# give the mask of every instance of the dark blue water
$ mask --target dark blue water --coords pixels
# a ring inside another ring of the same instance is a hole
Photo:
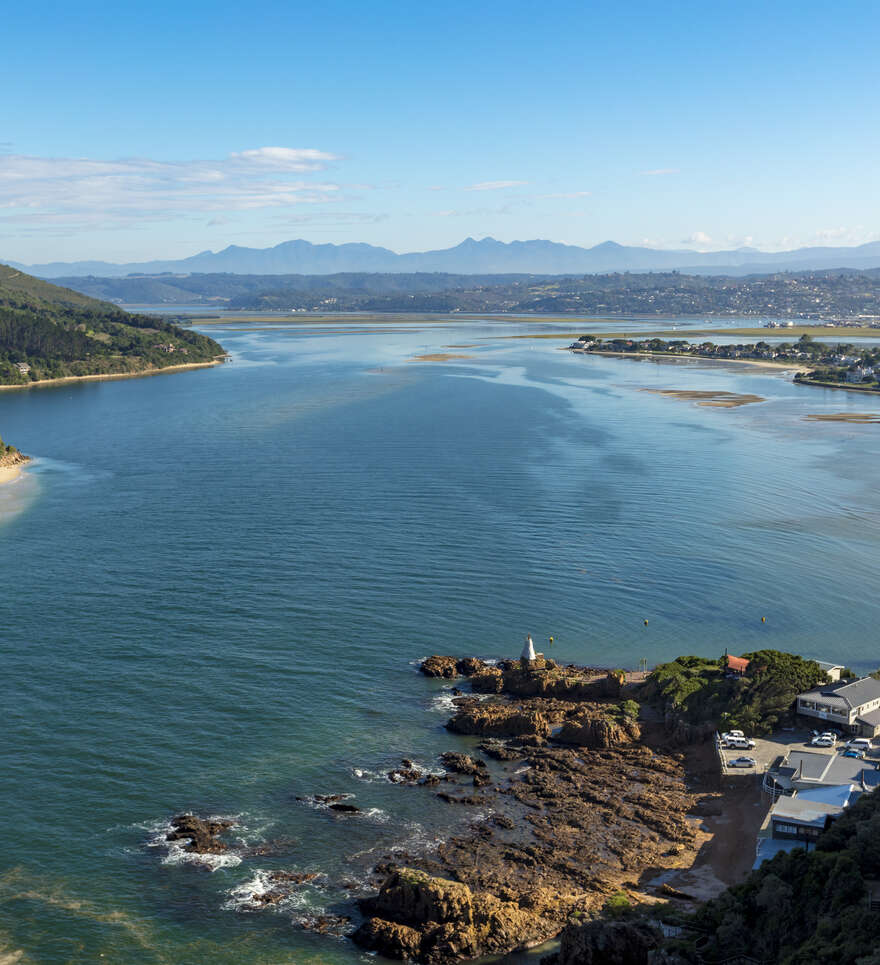
[[[880,412],[879,400],[793,385],[776,372],[710,363],[659,363],[571,356],[552,341],[505,340],[511,325],[471,323],[358,334],[231,326],[213,332],[235,355],[230,366],[173,375],[0,394],[0,432],[36,458],[24,477],[0,490],[0,680],[3,702],[0,784],[0,955],[23,951],[22,962],[347,963],[363,958],[348,942],[303,933],[294,923],[306,911],[345,911],[346,890],[391,846],[430,842],[449,831],[450,814],[427,789],[392,787],[380,775],[405,756],[427,764],[464,741],[444,733],[449,693],[416,673],[413,662],[434,651],[509,656],[529,630],[539,643],[553,634],[560,659],[633,667],[690,652],[714,654],[775,646],[869,670],[877,666],[880,426],[806,422],[811,412]],[[210,870],[151,844],[171,814],[187,809],[236,817],[246,843],[295,838],[278,856],[220,860]],[[329,876],[277,911],[249,912],[237,902],[235,889],[273,868],[322,871]],[[709,408],[644,392],[643,388],[710,389],[759,394],[768,401],[735,409]],[[346,820],[295,799],[313,793],[353,793],[365,816]],[[473,358],[451,363],[413,363],[411,357],[452,345]]]

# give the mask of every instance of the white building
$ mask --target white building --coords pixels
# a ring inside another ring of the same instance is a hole
[[[870,676],[851,682],[838,682],[819,687],[797,697],[797,712],[802,715],[828,722],[849,733],[872,737],[880,735],[880,681]]]

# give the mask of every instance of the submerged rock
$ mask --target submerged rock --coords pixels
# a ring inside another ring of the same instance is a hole
[[[166,840],[172,841],[189,839],[189,843],[183,847],[185,851],[198,854],[222,854],[228,851],[228,845],[217,837],[234,826],[235,822],[228,820],[217,820],[203,819],[191,814],[182,814],[173,818],[171,822],[173,830],[166,835]]]

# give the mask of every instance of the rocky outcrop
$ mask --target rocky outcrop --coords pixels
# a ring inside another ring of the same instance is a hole
[[[0,468],[7,468],[26,464],[31,461],[30,457],[25,455],[14,447],[10,446],[5,446],[0,439]]]
[[[663,935],[655,928],[642,922],[606,921],[597,920],[578,925],[574,924],[568,925],[561,934],[559,952],[541,959],[541,965],[649,965],[652,951],[659,945]]]
[[[447,752],[441,755],[441,760],[446,770],[455,773],[469,775],[474,775],[482,773],[487,770],[487,766],[485,762],[461,753],[453,752]]]
[[[580,718],[567,721],[553,739],[560,743],[592,748],[606,748],[636,741],[640,738],[641,730],[637,721],[625,718],[617,720],[608,716],[585,716]]]
[[[217,820],[203,819],[191,814],[184,814],[174,817],[171,822],[172,830],[166,836],[167,841],[189,840],[188,844],[183,846],[183,850],[191,853],[202,854],[222,854],[228,851],[228,844],[219,840],[219,836],[234,826],[234,822],[230,820]]]
[[[430,875],[422,871],[405,868],[394,872],[384,883],[378,895],[360,903],[367,920],[354,934],[354,940],[361,946],[390,958],[415,960],[426,963],[445,963],[527,947],[552,935],[559,925],[555,917],[546,917],[547,903],[524,907],[518,902],[501,899],[490,893],[473,891],[463,883]]]
[[[513,704],[488,702],[470,701],[461,701],[459,712],[445,724],[448,730],[458,734],[492,737],[515,737],[525,735],[533,735],[546,738],[550,733],[552,727],[546,716],[539,710],[523,708]]]
[[[421,672],[427,676],[431,677],[452,678],[458,676],[464,676],[469,677],[482,671],[486,666],[485,662],[473,657],[462,658],[458,659],[450,656],[434,655],[424,660],[420,667]]]
[[[429,677],[452,678],[458,675],[456,658],[445,656],[434,655],[429,657],[421,663],[420,669],[423,674]]]

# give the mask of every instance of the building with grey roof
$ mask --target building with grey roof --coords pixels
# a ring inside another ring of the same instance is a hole
[[[815,688],[797,697],[797,713],[831,723],[848,733],[871,737],[880,735],[880,690],[880,681],[870,676],[850,682],[837,682]]]
[[[872,781],[871,775],[878,773],[875,764],[858,758],[846,757],[841,754],[827,754],[810,751],[792,750],[768,769],[767,775],[777,786],[785,794],[822,787],[854,784],[866,789],[863,772],[868,774],[868,783]]]

